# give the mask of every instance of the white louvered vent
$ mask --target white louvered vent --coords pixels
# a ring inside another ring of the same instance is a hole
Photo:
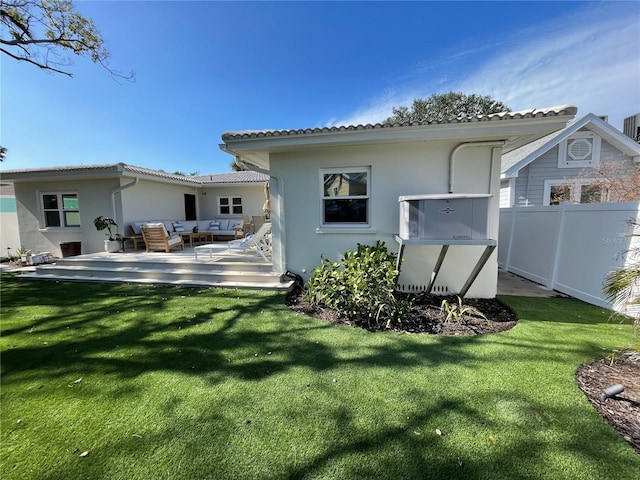
[[[601,138],[593,132],[585,131],[577,132],[566,140],[559,143],[558,168],[571,168],[596,167],[600,162],[600,154]]]
[[[582,138],[570,141],[568,145],[568,154],[571,159],[576,160],[591,160],[593,151],[593,139]]]

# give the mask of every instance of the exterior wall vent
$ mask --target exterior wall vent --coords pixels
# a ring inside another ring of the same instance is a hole
[[[408,284],[399,284],[396,290],[403,293],[423,293],[427,291],[428,285],[424,284],[406,283]],[[431,292],[432,294],[443,295],[449,295],[451,291],[447,285],[436,284],[432,287]]]

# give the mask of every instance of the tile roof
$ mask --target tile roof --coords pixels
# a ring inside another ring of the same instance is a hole
[[[269,137],[294,136],[364,130],[395,128],[400,128],[412,126],[420,126],[446,124],[466,123],[509,120],[525,118],[551,117],[562,115],[574,115],[578,112],[576,107],[568,105],[540,109],[531,109],[514,112],[506,112],[477,116],[463,116],[443,121],[431,121],[399,123],[378,123],[374,124],[324,127],[286,130],[262,130],[228,131],[222,134],[222,141]]]
[[[217,174],[195,176],[194,178],[205,184],[210,183],[224,184],[239,183],[261,183],[269,180],[269,176],[264,174],[252,171],[240,171],[236,172],[232,172]]]
[[[69,166],[51,167],[28,169],[6,170],[2,172],[3,176],[11,177],[12,174],[39,174],[56,173],[63,174],[68,173],[73,174],[77,173],[80,176],[87,176],[98,173],[100,176],[119,175],[125,173],[155,177],[161,179],[191,183],[197,185],[218,184],[240,184],[265,182],[269,180],[269,176],[260,173],[247,171],[195,176],[179,175],[165,172],[161,170],[155,170],[122,163],[110,164]]]

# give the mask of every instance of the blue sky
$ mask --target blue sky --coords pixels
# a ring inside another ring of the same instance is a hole
[[[493,96],[516,110],[570,104],[578,107],[578,117],[591,112],[609,116],[610,123],[621,131],[623,118],[640,111],[640,2],[259,2],[81,1],[75,3],[77,11],[92,19],[101,31],[111,54],[110,65],[117,70],[136,72],[135,82],[115,82],[105,70],[80,57],[71,68],[74,78],[48,73],[0,56],[1,94],[0,143],[9,149],[2,169],[123,162],[148,168],[204,174],[229,171],[232,158],[218,149],[223,131],[254,129],[286,129],[380,122],[390,115],[392,106],[409,105],[414,98],[452,90]]]

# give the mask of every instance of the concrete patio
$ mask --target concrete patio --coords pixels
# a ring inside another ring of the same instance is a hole
[[[40,265],[31,268],[23,274],[24,278],[40,280],[113,282],[118,282],[233,288],[257,288],[287,290],[292,286],[293,282],[282,275],[272,271],[272,265],[254,253],[229,250],[201,253],[195,259],[195,247],[185,247],[185,250],[174,250],[170,252],[146,252],[142,250],[128,250],[124,252],[110,253],[102,252],[56,259],[56,263]]]
[[[125,252],[111,253],[102,252],[58,259],[55,264],[51,264],[19,268],[25,278],[49,280],[110,282],[123,282],[235,288],[291,289],[293,282],[289,279],[272,272],[272,264],[265,261],[255,254],[232,251],[218,252],[210,257],[208,253],[199,254],[197,262],[195,257],[194,247],[185,247],[185,249],[171,252],[148,252],[129,249]],[[536,297],[566,296],[508,272],[498,270],[498,295],[510,295]],[[9,264],[2,264],[2,269],[7,269]]]

